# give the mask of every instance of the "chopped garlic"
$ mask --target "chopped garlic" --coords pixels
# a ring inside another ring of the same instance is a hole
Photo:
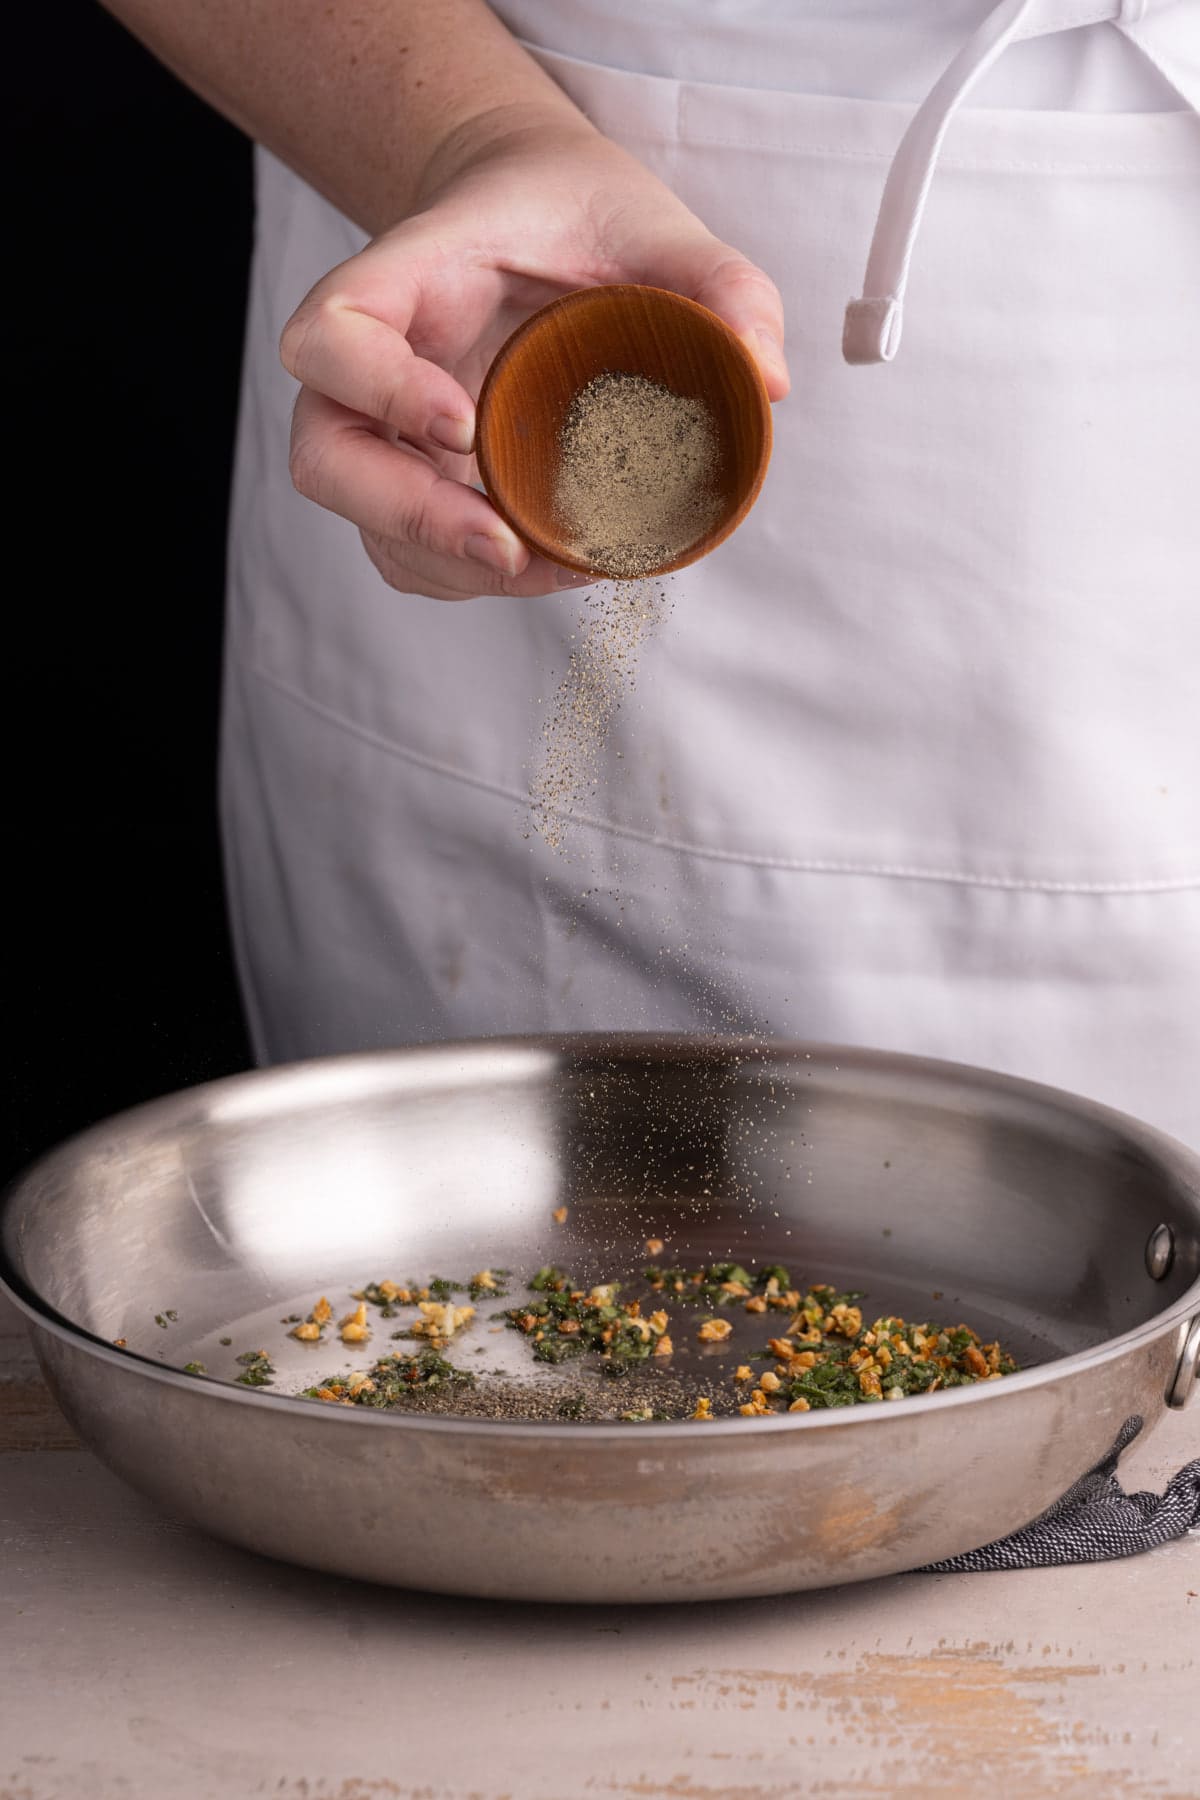
[[[457,1306],[452,1302],[445,1303],[426,1301],[420,1303],[420,1310],[424,1317],[423,1324],[413,1328],[423,1335],[444,1340],[452,1338],[456,1332],[466,1325],[474,1318],[476,1309],[472,1306]]]
[[[367,1321],[367,1309],[365,1303],[360,1303],[356,1310],[343,1318],[340,1325],[340,1335],[343,1343],[357,1343],[366,1341],[371,1334]]]
[[[699,1327],[698,1334],[700,1340],[707,1342],[720,1342],[729,1337],[732,1331],[732,1326],[728,1320],[714,1319],[706,1322]]]

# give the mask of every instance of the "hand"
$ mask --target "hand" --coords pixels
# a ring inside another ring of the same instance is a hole
[[[781,299],[769,277],[711,234],[659,179],[580,119],[577,129],[558,118],[531,126],[510,124],[434,163],[426,178],[422,209],[325,277],[306,298],[282,333],[281,353],[286,368],[302,384],[294,414],[290,473],[299,493],[356,523],[374,565],[392,587],[450,601],[486,594],[541,595],[588,580],[532,554],[473,486],[474,400],[491,360],[512,330],[542,304],[570,289],[599,283],[636,282],[672,289],[701,302],[724,319],[752,349],[774,401],[788,393]]]

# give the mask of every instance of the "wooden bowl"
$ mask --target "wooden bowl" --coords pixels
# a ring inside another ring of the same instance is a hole
[[[477,404],[476,454],[481,480],[494,507],[531,550],[568,569],[594,573],[571,543],[572,534],[556,508],[554,495],[560,460],[560,435],[571,399],[593,378],[608,371],[640,375],[686,397],[702,399],[712,414],[719,444],[718,490],[721,507],[712,524],[682,553],[648,574],[663,574],[694,562],[725,540],[746,516],[761,489],[772,447],[770,400],[751,354],[730,328],[707,308],[674,293],[647,286],[616,284],[572,291],[535,312],[502,346],[486,375]]]

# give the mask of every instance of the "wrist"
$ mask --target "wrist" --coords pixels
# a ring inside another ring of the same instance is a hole
[[[456,123],[431,150],[416,186],[413,211],[424,211],[449,189],[479,170],[504,158],[530,156],[555,158],[599,141],[599,133],[566,96],[557,94],[532,106],[527,100],[495,104]]]

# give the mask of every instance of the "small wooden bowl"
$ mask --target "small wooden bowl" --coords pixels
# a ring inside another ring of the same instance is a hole
[[[593,378],[605,372],[636,373],[683,396],[703,399],[713,417],[721,450],[717,479],[722,507],[713,524],[679,556],[650,573],[662,574],[691,564],[723,542],[744,519],[760,491],[770,457],[772,433],[770,402],[753,357],[729,327],[708,309],[675,293],[640,285],[616,284],[572,291],[535,312],[501,347],[486,376],[477,403],[476,456],[481,479],[493,506],[531,550],[568,569],[593,573],[568,542],[568,528],[556,509],[554,495],[560,459],[560,435],[571,399]]]

